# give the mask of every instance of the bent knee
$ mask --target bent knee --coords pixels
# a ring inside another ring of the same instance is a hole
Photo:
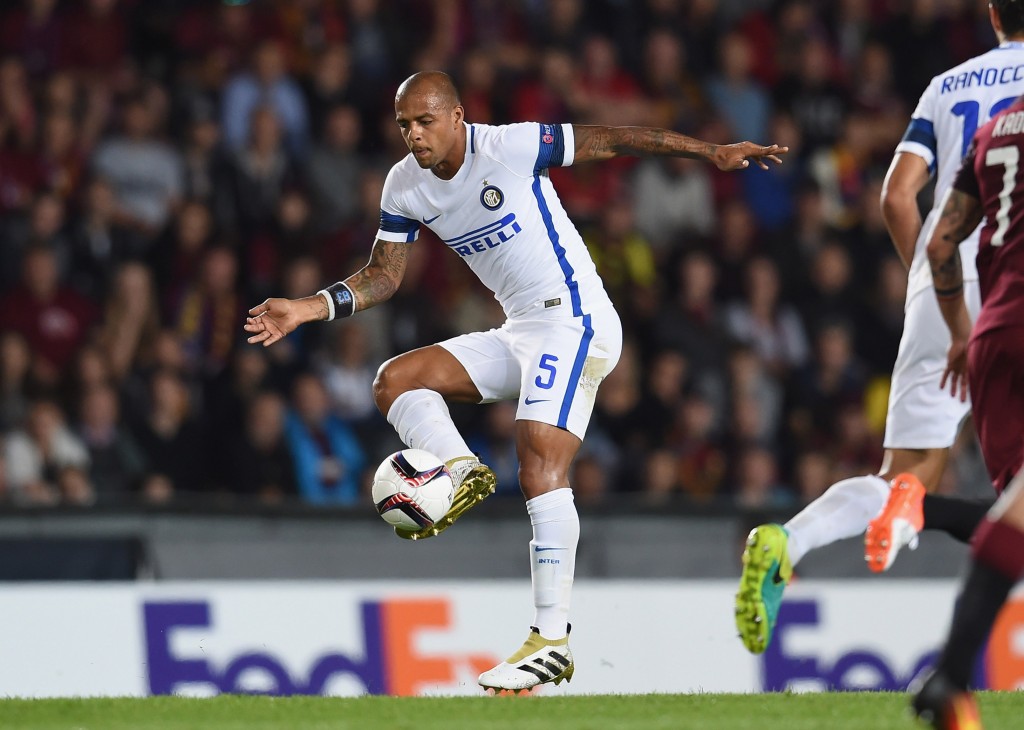
[[[390,358],[379,367],[372,385],[372,393],[375,403],[382,414],[386,416],[393,402],[404,392],[410,389],[408,379],[402,376],[402,367],[395,363],[399,358]]]

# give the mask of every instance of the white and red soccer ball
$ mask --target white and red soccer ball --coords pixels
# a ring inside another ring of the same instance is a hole
[[[431,453],[417,449],[404,449],[385,458],[376,471],[372,487],[372,497],[378,513],[389,524],[408,530],[418,530],[431,526],[445,515],[451,507],[455,488],[450,472],[443,462]]]

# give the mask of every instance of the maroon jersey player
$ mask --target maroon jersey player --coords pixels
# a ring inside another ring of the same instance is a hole
[[[1024,419],[1024,172],[1021,148],[1024,144],[1024,97],[977,131],[929,241],[927,250],[939,305],[953,338],[941,387],[949,382],[952,394],[965,398],[968,383],[981,446],[992,481],[1001,495],[972,537],[972,563],[956,606],[950,632],[933,671],[914,694],[913,707],[918,716],[943,730],[981,727],[976,707],[966,688],[975,660],[1013,586],[1024,576]],[[973,333],[964,300],[959,244],[983,219],[977,262],[982,305]]]
[[[1002,491],[1024,462],[1024,173],[1024,96],[976,132],[947,200],[928,247],[935,288],[944,315],[954,337],[943,385],[950,380],[952,393],[965,397],[968,383],[982,451],[996,490]],[[958,244],[983,218],[977,260],[982,308],[972,332],[963,301]]]

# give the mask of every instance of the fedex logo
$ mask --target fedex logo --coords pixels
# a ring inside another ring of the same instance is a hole
[[[812,686],[821,690],[851,691],[866,690],[904,691],[916,675],[934,662],[938,651],[931,651],[917,657],[908,673],[902,674],[895,670],[887,657],[865,648],[851,648],[831,663],[809,652],[797,653],[791,649],[788,634],[795,629],[819,626],[819,609],[817,601],[811,600],[783,601],[779,614],[774,635],[763,657],[762,672],[762,688],[766,691],[783,691],[793,686]],[[936,646],[942,637],[935,636]]]
[[[912,658],[911,669],[904,674],[894,667],[889,657],[866,648],[851,647],[833,661],[826,660],[812,650],[794,650],[791,632],[802,634],[820,625],[819,604],[814,600],[793,600],[782,603],[773,639],[762,658],[762,690],[780,691],[799,686],[812,686],[818,689],[846,691],[869,690],[904,691],[919,673],[933,664],[945,635],[937,632],[934,637],[935,649]],[[978,659],[972,683],[975,687],[1002,690],[1024,689],[1024,601],[1019,598],[1005,605],[990,635],[986,650]],[[827,636],[822,631],[818,638],[824,642]]]
[[[464,258],[480,252],[484,252],[510,240],[522,230],[513,213],[509,213],[500,220],[476,230],[467,233],[452,239],[447,239],[443,242]]]
[[[295,671],[279,653],[267,648],[263,640],[253,637],[254,649],[237,652],[233,657],[214,659],[205,655],[200,642],[194,652],[175,651],[174,635],[180,630],[206,630],[215,635],[216,625],[213,607],[208,601],[147,602],[142,605],[149,692],[154,695],[173,694],[187,685],[205,685],[216,692],[279,695],[323,695],[330,682],[342,678],[354,680],[367,694],[414,695],[432,686],[454,684],[462,673],[481,673],[498,662],[491,655],[424,655],[415,647],[419,630],[451,628],[450,604],[444,599],[368,601],[359,604],[363,650],[359,656],[328,650],[315,657],[304,671]],[[250,681],[255,674],[264,688],[255,692]]]

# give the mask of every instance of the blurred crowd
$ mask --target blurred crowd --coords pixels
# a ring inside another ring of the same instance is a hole
[[[901,335],[906,272],[894,253],[879,213],[880,183],[918,97],[934,74],[995,44],[984,1],[965,0],[20,0],[0,7],[0,502],[33,505],[204,499],[344,505],[359,502],[378,460],[401,445],[370,399],[378,363],[401,351],[501,323],[501,310],[461,262],[425,231],[413,248],[406,280],[392,302],[343,322],[306,326],[270,349],[248,346],[242,328],[246,310],[270,295],[304,297],[364,265],[377,228],[381,187],[388,168],[406,152],[392,116],[394,88],[410,71],[439,67],[456,77],[471,122],[537,121],[668,127],[706,140],[776,142],[792,148],[783,167],[724,174],[705,163],[681,159],[618,160],[551,171],[555,187],[590,248],[625,324],[623,360],[600,389],[593,422],[572,479],[582,502],[627,492],[653,502],[678,498],[781,510],[811,499],[836,479],[878,469],[890,372]],[[501,493],[517,494],[512,403],[452,410],[472,447],[499,473]],[[970,438],[949,473],[948,488],[978,472]]]

